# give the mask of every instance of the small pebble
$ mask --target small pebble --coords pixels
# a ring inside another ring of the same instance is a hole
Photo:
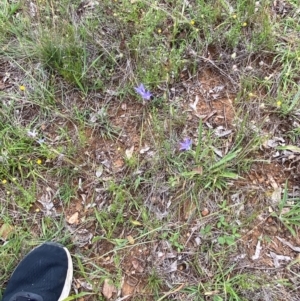
[[[203,215],[201,216],[206,216],[210,213],[208,209],[209,208],[204,208],[201,213]]]

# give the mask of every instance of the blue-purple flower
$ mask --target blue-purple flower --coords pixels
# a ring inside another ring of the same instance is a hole
[[[192,140],[189,138],[185,138],[182,143],[181,141],[179,144],[179,150],[186,151],[191,149],[192,145]]]
[[[152,95],[152,93],[151,92],[146,90],[143,84],[138,85],[140,86],[134,88],[137,93],[145,100],[150,100]]]

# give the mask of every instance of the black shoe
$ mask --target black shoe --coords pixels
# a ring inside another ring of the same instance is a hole
[[[69,251],[61,245],[51,242],[49,243],[45,243],[37,247],[27,254],[23,260],[19,264],[13,273],[9,281],[6,289],[4,293],[2,301],[60,301],[68,297],[71,287],[73,272],[73,266],[71,257]]]

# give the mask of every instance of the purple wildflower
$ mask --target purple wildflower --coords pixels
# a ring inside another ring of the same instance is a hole
[[[190,138],[186,138],[183,140],[184,141],[179,143],[180,145],[179,150],[186,151],[191,149],[192,144],[192,140]]]
[[[143,84],[138,85],[140,86],[134,88],[137,93],[145,100],[150,100],[152,95],[152,93],[151,92],[146,90]]]

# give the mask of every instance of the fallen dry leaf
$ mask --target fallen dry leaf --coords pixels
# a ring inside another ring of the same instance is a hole
[[[300,247],[296,247],[294,246],[290,243],[284,239],[277,236],[276,236],[278,240],[280,240],[283,244],[288,246],[289,247],[294,251],[296,252],[300,252]]]
[[[0,82],[0,90],[4,90],[6,87],[6,85],[4,83]]]
[[[178,267],[177,260],[175,260],[169,267],[165,269],[165,272],[168,273],[173,273],[173,272],[177,271],[177,265]]]
[[[134,149],[134,147],[133,145],[130,149],[126,149],[125,152],[126,158],[129,159],[132,157]]]
[[[121,296],[123,297],[132,295],[134,291],[134,287],[130,285],[127,281],[124,281],[124,282],[121,289]]]
[[[279,203],[281,199],[281,195],[282,189],[275,181],[273,177],[270,174],[269,178],[269,182],[270,180],[271,185],[274,190],[272,193],[271,198],[272,201],[275,205]]]
[[[134,244],[135,242],[134,238],[130,235],[126,237],[128,238],[127,239],[130,244]]]
[[[291,261],[291,257],[282,255],[279,255],[273,252],[270,252],[270,255],[273,259],[273,263],[275,268],[281,267],[280,266],[280,262],[278,261]]]
[[[29,11],[31,17],[35,17],[37,13],[37,6],[32,2],[30,2],[29,5],[30,10]]]
[[[144,269],[141,265],[139,261],[137,260],[132,260],[132,265],[135,270],[139,273],[143,273]]]
[[[256,246],[255,253],[252,257],[252,260],[256,260],[259,259],[261,250],[262,249],[261,244],[261,237],[259,237],[258,241]]]
[[[76,212],[68,219],[68,223],[71,224],[77,224],[79,223],[78,216],[79,218],[79,214],[80,213]]]
[[[47,193],[43,194],[39,199],[36,200],[43,206],[42,210],[45,214],[46,216],[50,216],[54,214],[54,215],[56,214],[55,209],[54,203],[52,202],[52,198],[51,191],[48,191],[46,188]]]
[[[114,161],[114,167],[116,168],[120,168],[124,165],[124,161],[121,159],[116,159],[118,160]]]
[[[203,168],[200,166],[196,167],[192,170],[195,174],[197,174],[202,175],[203,173]]]
[[[88,283],[84,280],[79,279],[75,279],[74,281],[76,284],[77,289],[81,287],[88,290],[92,290],[93,288],[93,286],[89,283]]]
[[[2,225],[0,229],[0,234],[1,240],[2,238],[5,242],[6,241],[8,237],[13,231],[14,227],[9,224],[6,223]]]
[[[101,176],[103,172],[103,165],[101,165],[97,168],[96,172],[96,176],[97,178],[101,177]]]
[[[286,213],[290,212],[291,208],[287,207],[286,207],[282,208],[282,209],[280,213],[281,215],[288,214]]]
[[[112,280],[108,279],[106,279],[105,278],[103,287],[102,292],[103,296],[108,300],[113,296],[113,294],[117,292],[117,291],[116,287],[111,283],[113,283]]]
[[[131,223],[136,226],[142,226],[142,223],[138,222],[140,221],[135,220],[131,220]]]
[[[212,146],[212,148],[215,154],[221,158],[223,157],[223,152],[215,147]]]
[[[146,145],[141,149],[140,150],[140,154],[143,154],[149,151],[150,149],[151,148],[147,145]]]
[[[194,103],[190,103],[189,106],[194,110],[196,114],[198,114],[197,109],[197,105],[199,101],[199,95],[196,95],[195,98],[195,102]]]
[[[217,127],[215,131],[215,135],[218,137],[223,137],[227,136],[232,133],[232,130],[225,130],[222,126],[218,126],[220,127]]]

